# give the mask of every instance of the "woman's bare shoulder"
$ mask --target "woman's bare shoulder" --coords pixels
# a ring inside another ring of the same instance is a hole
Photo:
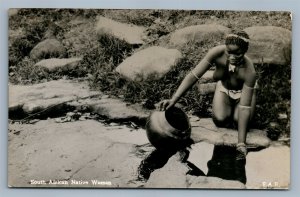
[[[224,45],[220,45],[216,46],[210,49],[207,54],[206,57],[206,58],[211,59],[213,59],[218,57],[224,54],[224,52],[226,48],[226,46]]]
[[[254,64],[253,64],[251,59],[245,55],[244,57],[245,59],[245,69],[241,69],[243,70],[242,73],[242,78],[244,79],[244,83],[249,87],[254,87],[256,79],[256,73],[255,69]]]
[[[209,52],[222,53],[225,51],[226,47],[225,45],[220,45],[216,46],[210,49]]]
[[[255,73],[256,72],[255,69],[254,65],[251,59],[250,57],[249,59],[249,57],[245,55],[244,57],[245,59],[245,65],[248,71],[251,72]]]

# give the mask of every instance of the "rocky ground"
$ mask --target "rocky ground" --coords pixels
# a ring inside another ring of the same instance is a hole
[[[192,138],[194,143],[186,154],[187,160],[183,160],[180,153],[170,156],[154,157],[155,149],[149,142],[143,124],[150,111],[144,110],[136,105],[127,104],[116,98],[112,98],[89,90],[86,82],[60,80],[29,86],[10,86],[10,112],[12,117],[14,114],[39,113],[29,118],[21,117],[17,120],[11,120],[9,126],[9,142],[8,153],[9,185],[14,187],[131,187],[164,188],[168,187],[181,188],[265,188],[269,187],[280,188],[287,188],[289,184],[289,154],[290,148],[282,143],[274,143],[267,138],[265,132],[260,130],[251,130],[247,139],[250,151],[247,157],[247,163],[241,176],[247,177],[247,183],[243,184],[234,177],[225,177],[217,173],[223,164],[233,171],[233,166],[216,153],[217,147],[232,147],[236,144],[237,132],[229,129],[217,129],[210,119],[203,119],[193,116],[189,116],[192,127]],[[61,114],[54,117],[52,107]],[[207,163],[213,163],[220,166],[219,168],[213,167]],[[161,166],[156,166],[159,161],[163,162]],[[148,159],[152,156],[154,160]]]
[[[173,154],[168,154],[157,151],[150,143],[147,137],[145,127],[146,119],[152,111],[143,107],[145,103],[139,102],[124,103],[124,95],[114,96],[91,90],[87,81],[92,79],[100,86],[110,87],[120,77],[137,84],[151,77],[155,81],[163,78],[183,59],[194,59],[194,52],[204,54],[202,43],[206,44],[209,49],[211,44],[219,44],[223,38],[231,29],[215,23],[215,19],[211,17],[210,24],[195,24],[171,30],[165,40],[163,31],[158,46],[153,46],[158,39],[151,37],[151,28],[120,22],[99,15],[94,21],[76,18],[61,25],[69,28],[59,40],[51,28],[45,34],[20,63],[18,58],[11,58],[10,73],[10,81],[15,84],[9,84],[8,183],[10,187],[87,187],[198,188],[251,189],[288,189],[290,182],[290,155],[289,138],[272,141],[268,138],[265,130],[251,129],[246,137],[249,151],[245,165],[234,163],[234,147],[237,142],[237,130],[216,128],[210,118],[200,118],[189,114],[189,119],[192,127],[191,138],[194,143],[188,148]],[[290,67],[291,43],[291,33],[288,29],[268,25],[254,26],[244,27],[252,40],[248,54],[255,64],[285,65]],[[215,83],[211,81],[213,71],[209,71],[197,85],[200,95],[205,95],[214,91]],[[23,48],[24,38],[29,39],[24,33],[22,28],[17,25],[10,32],[10,47],[20,53],[17,47],[12,47],[18,40]],[[118,58],[108,58],[108,62],[98,62],[98,58],[105,52],[111,54],[118,53],[125,60],[120,63]],[[111,42],[111,48],[91,44],[100,39]],[[155,27],[152,31],[165,30],[162,20],[153,21]],[[86,72],[87,76],[78,78],[67,75],[79,70]],[[96,76],[88,67],[93,60],[99,68]],[[102,68],[111,64],[116,64],[116,69]],[[289,115],[285,112],[280,114],[286,121]],[[155,94],[156,87],[152,84],[150,90]],[[103,48],[100,55],[96,52],[99,47]],[[125,48],[121,52],[119,46]],[[14,16],[19,17],[17,11]]]

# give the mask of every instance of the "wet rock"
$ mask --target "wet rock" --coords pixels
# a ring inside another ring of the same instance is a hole
[[[170,43],[176,46],[182,47],[188,43],[190,43],[196,41],[198,42],[203,41],[204,43],[211,39],[216,40],[222,40],[226,34],[230,33],[230,29],[226,27],[219,25],[213,24],[209,24],[211,25],[199,25],[189,26],[182,29],[180,29],[176,31],[172,34],[170,39]]]
[[[59,69],[65,71],[70,71],[77,67],[83,58],[66,58],[62,59],[52,58],[50,59],[48,59],[42,60],[35,64],[35,66],[46,68],[48,71],[53,72],[58,70]]]
[[[291,65],[291,47],[292,33],[288,30],[280,27],[270,26],[255,26],[244,29],[244,31],[248,33],[250,38],[250,42],[249,49],[247,55],[251,58],[253,62],[258,64],[260,63],[264,63],[280,65]]]
[[[143,27],[138,26],[130,24],[121,23],[104,17],[98,17],[98,21],[96,25],[96,33],[99,35],[103,35],[107,34],[108,35],[113,36],[121,40],[123,40],[130,44],[144,44],[143,40],[145,28]]]
[[[82,83],[66,80],[59,80],[53,81],[32,85],[27,86],[23,85],[9,85],[9,113],[32,113],[41,111],[51,106],[56,106],[55,110],[63,109],[64,105],[59,105],[69,101],[91,96],[99,95],[101,93],[94,91],[90,91],[87,83],[81,82]]]
[[[66,50],[64,47],[58,40],[54,39],[47,39],[39,43],[31,50],[30,54],[30,58],[34,60],[46,59],[53,58],[64,58],[66,55]]]
[[[116,68],[116,71],[126,78],[135,81],[139,82],[144,80],[151,76],[153,80],[162,78],[182,57],[182,54],[178,50],[174,49],[169,49],[157,46],[153,46],[137,52],[130,57],[129,57]]]
[[[234,146],[237,144],[238,134],[237,130],[230,129],[224,128],[220,128],[216,127],[211,118],[204,118],[199,121],[195,122],[191,122],[192,128],[192,130],[191,137],[194,142],[201,142],[203,141],[217,145],[225,145]],[[247,139],[246,141],[249,147],[268,147],[272,141],[267,137],[267,133],[265,131],[254,129],[250,129],[250,130],[247,135]]]

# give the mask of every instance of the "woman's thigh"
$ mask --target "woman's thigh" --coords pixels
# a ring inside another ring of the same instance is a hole
[[[256,91],[254,88],[254,90],[251,102],[251,109],[250,120],[252,120],[254,114],[256,102]],[[235,106],[234,115],[234,119],[237,123],[238,119],[238,107],[239,103]]]
[[[216,92],[215,90],[212,107],[213,109],[213,114],[214,118],[220,121],[224,121],[231,117],[232,112],[232,108],[229,96],[223,92],[220,91],[220,83],[217,83]]]

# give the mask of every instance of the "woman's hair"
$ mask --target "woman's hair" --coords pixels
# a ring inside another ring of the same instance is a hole
[[[244,31],[239,31],[237,32],[232,34],[228,34],[226,37],[225,42],[226,45],[230,44],[234,44],[238,46],[245,52],[248,50],[249,44],[249,35]]]

